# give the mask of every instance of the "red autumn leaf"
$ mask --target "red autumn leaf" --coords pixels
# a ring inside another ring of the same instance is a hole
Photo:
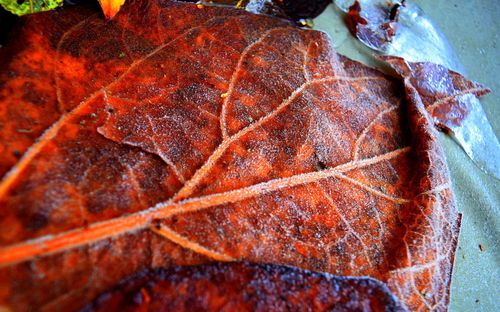
[[[368,276],[381,280],[412,310],[445,310],[449,299],[449,284],[460,218],[454,206],[445,159],[419,93],[408,87],[408,102],[400,83],[334,52],[325,33],[299,29],[285,21],[226,8],[158,1],[128,1],[112,22],[105,21],[93,9],[77,8],[26,17],[11,43],[1,50],[0,92],[1,174],[7,172],[0,185],[0,304],[16,310],[75,310],[87,304],[97,295],[132,273],[149,268],[199,264],[215,260],[243,260],[281,264],[347,276]]]
[[[93,304],[86,307],[83,311],[193,311],[270,311],[308,311],[312,309],[316,311],[395,311],[406,311],[383,283],[367,278],[353,278],[339,277],[318,273],[314,273],[293,268],[273,265],[241,263],[219,263],[188,267],[175,267],[164,270],[142,272],[121,282],[111,291],[102,295]]]

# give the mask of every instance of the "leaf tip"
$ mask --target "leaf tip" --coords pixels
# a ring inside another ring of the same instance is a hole
[[[124,4],[125,0],[99,0],[102,9],[104,14],[107,19],[112,19],[118,12],[123,4]]]

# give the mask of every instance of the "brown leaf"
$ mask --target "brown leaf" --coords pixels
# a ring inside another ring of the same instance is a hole
[[[406,61],[402,58],[393,56],[378,56],[378,58],[389,62],[394,69],[404,78],[407,88],[415,88],[419,95],[426,109],[434,119],[436,126],[449,132],[453,132],[453,128],[460,126],[462,122],[471,110],[471,98],[483,96],[489,93],[489,89],[477,83],[470,81],[457,72],[451,71],[441,65],[424,62],[410,62]]]
[[[128,1],[113,21],[106,21],[93,9],[75,8],[24,18],[16,40],[0,51],[0,95],[1,171],[7,172],[0,185],[0,304],[16,310],[75,310],[89,303],[94,297],[127,276],[141,270],[178,265],[193,265],[215,260],[243,260],[281,264],[346,276],[369,276],[385,282],[410,310],[445,310],[448,303],[450,278],[460,219],[454,205],[446,162],[419,93],[409,87],[406,101],[401,83],[335,53],[325,33],[299,29],[284,21],[226,8],[158,1]]]
[[[112,290],[99,297],[93,304],[86,307],[83,311],[240,311],[308,311],[312,309],[316,311],[383,311],[406,311],[383,283],[369,278],[352,278],[340,277],[300,270],[295,268],[264,264],[236,263],[216,263],[197,266],[180,267],[142,272],[121,282]]]

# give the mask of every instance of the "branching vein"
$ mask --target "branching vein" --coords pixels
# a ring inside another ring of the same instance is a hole
[[[435,102],[431,105],[425,108],[429,112],[430,112],[440,105],[454,99],[455,98],[462,95],[469,94],[473,94],[479,92],[483,92],[485,88],[470,88],[457,93],[453,94]]]
[[[95,223],[85,228],[80,228],[54,235],[49,235],[35,239],[22,242],[0,249],[0,267],[15,263],[32,259],[38,256],[51,254],[98,241],[125,233],[136,231],[148,227],[153,219],[165,219],[183,213],[197,211],[225,204],[233,203],[278,190],[291,187],[310,183],[335,176],[343,172],[389,160],[409,151],[411,147],[404,147],[382,155],[367,159],[347,163],[324,171],[305,173],[286,178],[270,180],[270,181],[235,190],[189,199],[175,204],[170,200],[143,211],[109,220]]]

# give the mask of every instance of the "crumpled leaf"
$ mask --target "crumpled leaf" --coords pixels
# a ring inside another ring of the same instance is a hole
[[[111,19],[117,14],[123,4],[124,4],[125,0],[99,0],[101,7],[106,18]]]
[[[427,110],[432,116],[439,128],[448,133],[458,142],[464,150],[480,169],[500,180],[500,160],[497,156],[500,152],[500,145],[485,115],[479,102],[478,97],[488,94],[490,90],[482,85],[465,79],[461,74],[451,71],[440,65],[423,62],[409,62],[400,57],[388,56],[382,56],[378,58],[388,61],[392,66],[405,80],[405,84],[415,88],[420,95]]]
[[[46,11],[55,9],[63,4],[63,0],[0,0],[0,5],[5,9],[12,13],[20,16],[28,14]]]
[[[359,0],[335,0],[336,5],[347,13],[346,18],[346,26],[350,29],[351,33],[367,46],[388,55],[398,56],[415,63],[432,62],[461,73],[465,74],[457,56],[444,35],[427,15],[413,1]],[[500,144],[478,99],[471,95],[462,94],[459,100],[463,102],[460,106],[459,118],[454,117],[455,121],[460,119],[460,123],[450,123],[445,127],[453,139],[457,142],[480,169],[500,180],[500,158],[495,156],[500,154]],[[434,79],[433,75],[428,76],[422,75],[420,84],[423,84],[423,80],[429,80],[428,84],[433,84],[439,89],[439,80]],[[438,70],[447,76],[447,70]],[[475,90],[486,89],[479,85]]]
[[[141,272],[120,282],[114,289],[100,296],[93,304],[86,307],[83,311],[240,311],[303,311],[310,309],[317,311],[377,311],[407,311],[392,294],[383,283],[369,278],[348,278],[300,270],[295,268],[265,264],[239,263],[213,263],[199,266],[177,267]]]
[[[28,17],[18,31],[18,38],[0,50],[0,59],[6,66],[0,70],[0,81],[1,163],[2,172],[9,170],[0,185],[0,304],[16,310],[74,310],[83,306],[123,278],[140,270],[177,265],[194,265],[216,260],[244,260],[288,265],[345,276],[369,276],[385,283],[410,310],[445,310],[449,299],[449,286],[460,217],[455,208],[446,163],[433,126],[419,93],[408,87],[406,96],[402,83],[335,53],[325,33],[297,28],[283,20],[250,14],[242,10],[162,1],[128,1],[111,23],[101,18],[99,12],[83,7]]]
[[[441,65],[424,62],[410,62],[406,61],[402,58],[394,56],[378,56],[378,58],[387,61],[403,78],[408,87],[415,88],[419,95],[426,109],[433,118],[437,127],[447,132],[453,132],[455,128],[460,126],[471,110],[472,101],[489,93],[489,89],[477,83],[470,81],[457,72],[451,71]]]

